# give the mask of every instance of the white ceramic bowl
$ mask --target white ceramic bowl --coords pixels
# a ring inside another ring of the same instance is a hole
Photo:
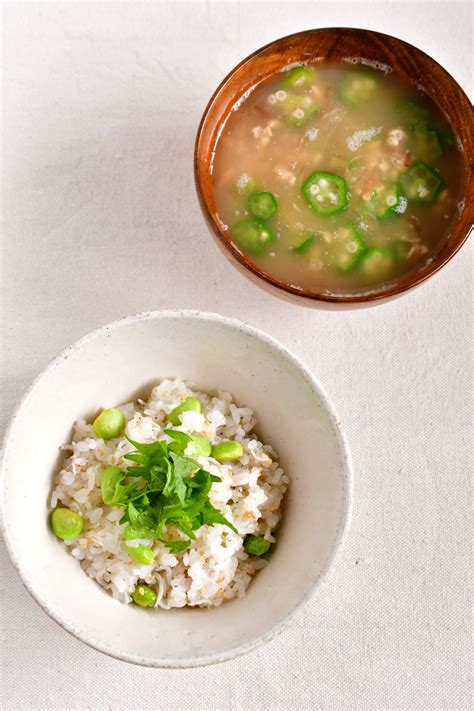
[[[16,411],[6,436],[2,469],[2,502],[5,543],[23,582],[41,607],[61,626],[94,648],[129,662],[158,667],[188,667],[223,661],[245,652],[273,637],[289,622],[323,581],[340,547],[351,513],[351,472],[349,452],[332,407],[317,380],[298,359],[270,337],[242,323],[213,314],[190,311],[162,311],[125,318],[91,333],[63,352],[35,381]],[[51,533],[46,519],[53,474],[58,464],[58,446],[68,441],[74,419],[91,416],[98,408],[123,403],[149,390],[160,378],[182,376],[204,390],[227,389],[237,401],[254,409],[259,422],[257,429],[263,440],[274,445],[291,480],[277,543],[269,566],[255,576],[246,596],[210,610],[182,609],[155,613],[115,601],[82,571]]]

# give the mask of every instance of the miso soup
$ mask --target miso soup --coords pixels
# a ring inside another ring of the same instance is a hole
[[[455,137],[436,105],[424,94],[400,82],[396,77],[369,68],[320,64],[295,66],[260,83],[230,114],[217,142],[212,172],[218,215],[237,247],[263,271],[282,282],[316,293],[364,292],[417,269],[433,255],[446,238],[457,215],[457,202],[462,182],[462,165]]]

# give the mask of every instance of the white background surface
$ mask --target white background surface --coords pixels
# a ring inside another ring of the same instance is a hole
[[[470,247],[465,247],[445,270],[424,287],[391,304],[353,313],[330,313],[301,309],[271,297],[250,284],[223,259],[207,233],[193,190],[192,142],[201,113],[216,84],[243,56],[276,37],[310,27],[341,25],[364,26],[401,36],[436,57],[470,93],[471,17],[469,3],[211,3],[105,4],[3,4],[3,138],[2,421],[4,425],[23,389],[61,349],[98,325],[140,310],[185,307],[220,311],[268,331],[297,353],[316,373],[338,410],[352,449],[355,473],[354,519],[348,542],[329,582],[290,630],[256,653],[216,667],[185,671],[144,670],[100,655],[63,632],[38,607],[23,588],[2,548],[2,709],[41,709],[468,709],[472,700],[470,683],[471,623],[469,594],[471,526],[468,445],[471,434],[469,345],[472,341]]]

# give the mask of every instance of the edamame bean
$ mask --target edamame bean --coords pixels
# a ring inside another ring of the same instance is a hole
[[[108,440],[120,436],[124,431],[126,423],[126,419],[122,411],[117,408],[110,408],[102,411],[94,421],[93,425],[93,429],[96,436],[105,440]]]
[[[139,584],[131,595],[134,603],[143,607],[153,607],[157,599],[157,593],[149,587],[145,585]]]
[[[152,565],[154,561],[154,555],[152,549],[148,546],[139,544],[141,545],[134,546],[127,544],[125,544],[126,549],[129,556],[136,562],[145,565]]]
[[[211,454],[212,448],[210,443],[203,437],[195,435],[197,436],[191,436],[191,440],[190,444],[193,451],[193,456],[200,456],[207,457]]]
[[[260,556],[265,554],[269,550],[271,543],[262,536],[249,535],[246,539],[244,544],[244,548],[246,552],[252,555]]]
[[[71,540],[79,536],[83,529],[83,519],[78,513],[74,512],[67,508],[56,508],[51,515],[51,526],[54,533],[57,537],[63,540]]]
[[[219,461],[225,461],[237,459],[242,456],[243,452],[243,447],[241,443],[236,441],[225,441],[213,446],[211,452],[211,456]]]
[[[185,400],[168,414],[168,420],[173,424],[177,426],[181,424],[181,416],[183,412],[189,411],[193,411],[199,413],[201,412],[201,406],[200,401],[193,397],[190,397]]]
[[[119,483],[124,476],[124,472],[119,468],[115,466],[110,466],[105,468],[102,473],[100,485],[101,487],[101,496],[104,504],[109,505],[114,501],[117,484]]]

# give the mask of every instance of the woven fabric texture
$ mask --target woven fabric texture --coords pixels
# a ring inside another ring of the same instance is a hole
[[[287,304],[252,286],[223,258],[209,236],[195,197],[192,170],[193,141],[200,115],[214,87],[241,58],[272,39],[304,28],[343,25],[364,26],[403,37],[437,58],[470,91],[471,16],[469,3],[353,2],[168,2],[162,3],[2,3],[3,119],[2,387],[1,412],[4,426],[20,393],[59,351],[91,329],[124,315],[152,309],[180,307],[219,311],[266,330],[298,354],[318,376],[338,411],[352,451],[355,477],[354,518],[348,541],[329,581],[290,629],[259,651],[219,666],[184,671],[140,669],[101,655],[65,633],[42,612],[20,583],[2,545],[0,587],[2,596],[0,708],[7,710],[54,709],[202,711],[404,710],[460,711],[472,708],[470,583],[471,495],[470,489],[472,378],[469,351],[472,340],[472,248],[468,246],[436,277],[421,288],[388,305],[349,313],[314,311]]]

